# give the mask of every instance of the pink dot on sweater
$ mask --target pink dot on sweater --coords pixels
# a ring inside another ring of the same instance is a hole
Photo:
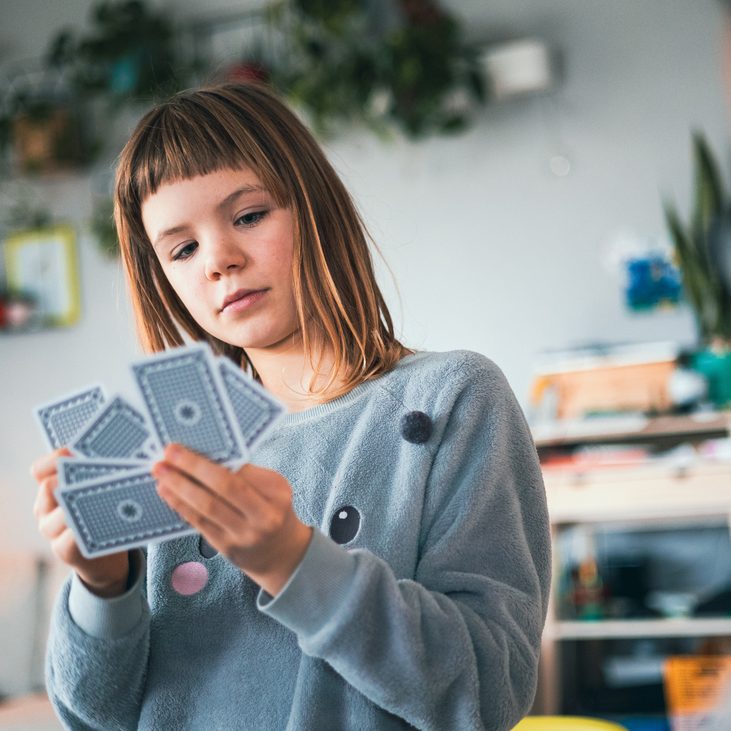
[[[196,594],[207,584],[208,578],[208,570],[202,563],[196,562],[187,562],[177,566],[173,571],[171,581],[173,589],[178,593],[185,596]]]

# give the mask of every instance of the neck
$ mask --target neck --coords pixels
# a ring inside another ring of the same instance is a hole
[[[301,338],[297,335],[292,335],[283,341],[267,348],[247,348],[246,353],[261,379],[262,385],[285,405],[290,412],[299,412],[328,400],[326,395],[313,395],[308,392],[308,386],[312,380],[312,390],[316,390],[324,385],[329,378],[333,367],[333,357],[330,349],[324,349],[317,375],[306,355]],[[340,382],[336,379],[332,387],[337,387]],[[315,365],[318,361],[316,353],[314,357]]]

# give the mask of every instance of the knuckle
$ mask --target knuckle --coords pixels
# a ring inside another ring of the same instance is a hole
[[[270,513],[262,520],[260,529],[262,534],[269,535],[279,532],[282,526],[282,521],[278,513]]]
[[[58,557],[65,563],[72,566],[75,562],[75,550],[76,546],[71,532],[67,530],[62,533],[55,541],[55,551]]]
[[[42,480],[41,485],[45,493],[50,493],[55,488],[57,480],[55,473],[54,475],[50,475],[46,477]]]

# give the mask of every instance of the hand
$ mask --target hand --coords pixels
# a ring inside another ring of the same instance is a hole
[[[31,474],[40,485],[33,508],[38,525],[39,533],[49,540],[53,551],[60,560],[75,570],[82,582],[96,595],[107,598],[124,594],[129,574],[129,555],[127,551],[107,555],[93,559],[88,559],[81,554],[72,531],[67,526],[63,511],[55,499],[54,492],[58,484],[57,469],[57,461],[59,456],[73,456],[68,449],[62,448],[40,458],[31,466]]]
[[[313,529],[300,521],[292,508],[292,489],[286,478],[275,471],[249,464],[234,472],[178,444],[171,444],[165,449],[164,460],[153,465],[152,474],[156,478],[159,496],[212,545],[271,595],[275,596],[285,584],[303,557],[312,536]]]

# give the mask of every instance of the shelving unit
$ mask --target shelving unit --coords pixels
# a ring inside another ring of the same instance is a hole
[[[667,619],[607,620],[595,621],[555,621],[552,640],[570,640],[616,638],[682,637],[731,636],[731,618],[671,618]]]
[[[543,639],[539,689],[534,712],[552,714],[567,712],[561,707],[562,689],[562,652],[566,643],[617,641],[634,641],[652,638],[731,638],[731,617],[700,617],[569,620],[558,617],[557,584],[562,574],[562,560],[558,548],[561,531],[576,526],[608,526],[627,530],[716,525],[731,527],[731,461],[716,461],[686,454],[682,459],[654,457],[639,463],[598,467],[543,466],[554,548],[554,581]],[[541,457],[585,445],[621,444],[650,445],[664,449],[687,443],[695,445],[707,439],[728,437],[730,416],[724,413],[694,417],[635,418],[608,422],[604,427],[592,425],[583,430],[576,424],[565,424],[550,433],[543,429],[533,433]]]

